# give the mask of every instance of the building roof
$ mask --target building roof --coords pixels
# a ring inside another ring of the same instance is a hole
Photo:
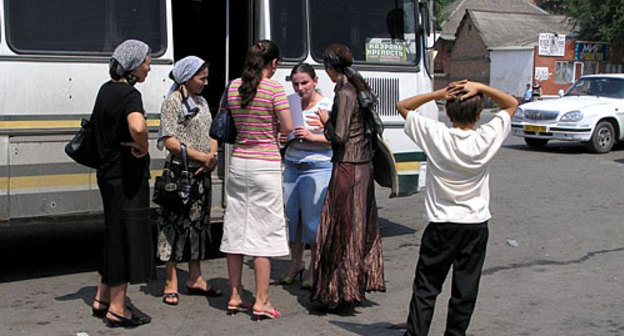
[[[522,13],[507,13],[490,11],[468,10],[460,23],[460,27],[470,18],[474,26],[478,31],[488,49],[501,48],[534,46],[538,44],[539,33],[553,33],[569,35],[575,35],[576,31],[567,22],[565,16],[557,15],[534,14]]]
[[[450,15],[442,24],[441,39],[450,40],[454,40],[457,29],[467,9],[468,10],[489,10],[509,13],[510,12],[524,13],[541,14],[548,14],[546,11],[524,0],[456,0],[443,8],[441,12]]]

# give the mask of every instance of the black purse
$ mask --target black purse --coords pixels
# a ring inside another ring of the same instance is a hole
[[[191,175],[189,171],[186,145],[181,142],[181,155],[182,165],[181,169],[173,169],[174,162],[173,161],[174,157],[172,154],[170,159],[165,162],[162,175],[155,178],[154,189],[153,202],[175,212],[182,212],[186,210],[190,204],[192,186]]]
[[[65,153],[76,162],[80,164],[94,169],[98,167],[100,162],[99,152],[98,152],[93,122],[83,118],[81,122],[81,127],[78,131],[65,147]]]
[[[213,139],[223,142],[234,144],[237,136],[237,131],[235,127],[234,120],[228,107],[227,96],[230,84],[229,83],[226,87],[221,99],[218,112],[212,122],[209,132],[209,136]]]

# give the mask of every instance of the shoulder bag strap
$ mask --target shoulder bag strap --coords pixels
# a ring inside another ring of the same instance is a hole
[[[188,161],[187,149],[185,144],[181,142],[180,144],[181,148],[181,158],[184,170],[184,171],[188,173],[189,172]]]

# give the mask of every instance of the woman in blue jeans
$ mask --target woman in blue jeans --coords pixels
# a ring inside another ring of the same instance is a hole
[[[305,272],[305,279],[302,283],[301,288],[311,289],[312,284],[312,263],[315,257],[313,252],[307,274],[303,257],[303,251],[306,244],[312,246],[316,245],[316,235],[321,212],[332,170],[331,156],[332,152],[329,141],[325,139],[322,128],[313,125],[319,125],[318,118],[318,109],[330,111],[332,103],[330,99],[322,96],[316,89],[318,79],[312,66],[306,63],[298,63],[291,72],[291,78],[294,90],[301,98],[303,126],[296,127],[294,131],[295,138],[289,142],[284,157],[285,164],[284,179],[284,189],[285,209],[289,230],[289,240],[291,252],[291,262],[287,273],[280,278],[280,283],[288,285],[293,284],[298,274],[301,281]]]

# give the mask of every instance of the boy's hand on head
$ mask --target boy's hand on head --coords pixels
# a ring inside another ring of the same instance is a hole
[[[466,81],[457,82],[451,83],[449,92],[450,94],[454,94],[456,96],[463,92],[463,94],[459,100],[463,101],[478,94],[480,91],[481,83],[475,82]]]

